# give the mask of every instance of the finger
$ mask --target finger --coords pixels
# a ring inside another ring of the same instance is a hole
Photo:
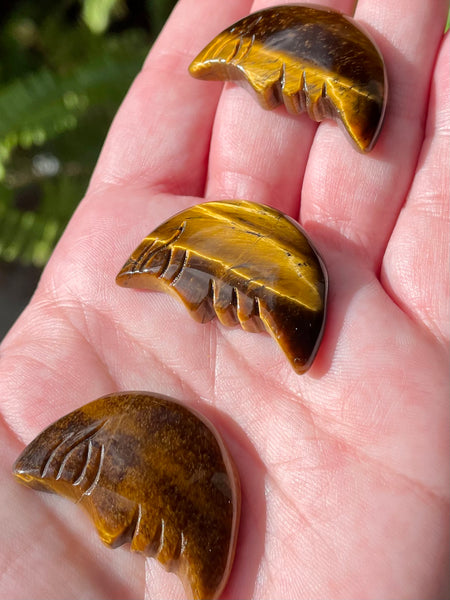
[[[304,114],[295,117],[288,115],[284,107],[273,111],[264,111],[246,91],[234,85],[228,85],[221,96],[214,127],[211,147],[207,189],[207,196],[211,198],[242,198],[267,204],[274,206],[297,218],[302,179],[313,136],[317,126]],[[327,2],[329,6],[350,14],[354,4],[354,0],[336,0]],[[252,6],[252,12],[267,7],[272,3],[268,0],[257,0]]]
[[[108,136],[91,183],[91,190],[106,184],[132,184],[137,187],[148,187],[162,191],[195,195],[203,191],[212,120],[222,85],[216,83],[204,88],[188,74],[188,66],[193,58],[215,33],[231,21],[241,17],[249,5],[247,1],[233,0],[222,1],[211,11],[211,0],[180,0],[148,57],[141,72],[136,78],[115,119]]]
[[[432,84],[425,139],[419,161],[420,168],[414,181],[407,201],[391,237],[383,263],[382,281],[387,290],[404,311],[421,324],[425,325],[437,339],[449,342],[449,299],[450,279],[448,267],[450,256],[449,232],[450,148],[450,38],[447,34],[439,54]]]
[[[302,205],[302,218],[304,222],[313,221],[324,224],[357,245],[372,268],[378,269],[391,232],[410,185],[423,138],[427,101],[431,71],[442,34],[447,9],[445,0],[431,0],[425,4],[420,0],[400,0],[393,5],[389,0],[359,0],[355,17],[369,29],[384,55],[390,88],[385,123],[375,149],[368,155],[360,155],[347,145],[338,129],[329,122],[322,122],[315,137],[305,177]]]

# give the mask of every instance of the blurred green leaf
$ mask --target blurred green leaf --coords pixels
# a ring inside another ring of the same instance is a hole
[[[154,4],[151,11],[146,0],[131,0],[129,5],[123,0],[61,0],[56,4],[51,0],[16,0],[8,11],[0,13],[0,52],[2,56],[0,67],[0,259],[43,266],[84,193],[110,123],[132,80],[138,72],[151,43],[174,3],[170,1]]]
[[[77,127],[80,117],[89,109],[114,103],[114,107],[124,94],[125,88],[139,69],[144,53],[139,56],[124,56],[119,59],[112,59],[107,56],[91,61],[81,66],[72,73],[60,76],[54,74],[47,69],[42,69],[3,87],[0,91],[0,113],[3,117],[0,121],[0,161],[4,163],[9,157],[13,149],[18,146],[25,148],[42,145],[45,141]]]
[[[92,33],[99,34],[104,33],[108,26],[115,10],[120,6],[121,2],[120,0],[83,0],[83,5],[82,16],[84,21]]]

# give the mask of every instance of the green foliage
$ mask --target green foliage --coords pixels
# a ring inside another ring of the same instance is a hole
[[[90,30],[94,33],[100,34],[105,32],[110,22],[114,12],[121,13],[123,8],[120,1],[116,0],[83,0],[83,19]]]
[[[0,259],[42,266],[46,261],[86,188],[109,125],[127,89],[138,71],[151,44],[174,4],[174,0],[82,0],[63,0],[57,3],[52,0],[15,0],[0,16],[0,53],[3,57],[0,66]]]
[[[176,0],[39,0],[4,0],[0,14],[0,177],[0,259],[42,266],[46,261],[86,188],[107,130],[120,102]],[[445,29],[449,29],[450,13]]]

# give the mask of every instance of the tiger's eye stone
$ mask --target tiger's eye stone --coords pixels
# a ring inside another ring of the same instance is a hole
[[[179,213],[158,227],[138,246],[117,276],[116,282],[122,286],[168,292],[181,301],[195,320],[204,323],[217,316],[224,326],[240,325],[245,331],[258,332],[266,329],[278,343],[297,373],[305,372],[313,361],[321,339],[325,321],[327,286],[327,276],[323,262],[298,224],[277,210],[263,205],[246,201],[223,201],[200,204]]]
[[[202,417],[173,400],[163,396],[141,392],[124,392],[103,397],[63,417],[46,429],[27,446],[14,465],[14,474],[19,481],[37,490],[53,492],[69,498],[87,511],[104,543],[114,548],[130,541],[132,550],[156,557],[168,570],[176,572],[183,582],[188,597],[196,599],[217,598],[225,586],[233,561],[240,514],[240,486],[236,470],[222,441],[212,426]]]
[[[295,114],[304,111],[316,122],[330,117],[341,123],[356,148],[364,153],[371,150],[381,129],[387,97],[387,80],[383,58],[374,43],[353,19],[331,9],[297,5],[286,5],[261,10],[242,19],[215,37],[188,67],[192,76],[207,80],[231,80],[250,90],[264,109],[271,109],[283,103],[289,112]]]

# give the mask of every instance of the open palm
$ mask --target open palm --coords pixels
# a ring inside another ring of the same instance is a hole
[[[334,123],[314,124],[303,115],[294,119],[281,109],[266,113],[239,87],[191,80],[187,64],[214,35],[239,18],[270,3],[245,0],[180,0],[113,124],[88,191],[48,265],[33,300],[4,341],[0,353],[1,449],[0,515],[3,529],[0,553],[0,596],[6,598],[183,598],[183,591],[175,576],[166,574],[155,562],[121,549],[112,551],[102,546],[86,516],[71,503],[18,486],[9,473],[19,451],[42,429],[67,412],[106,393],[121,390],[147,390],[175,397],[207,415],[223,435],[240,471],[243,494],[242,520],[235,564],[223,598],[447,598],[449,485],[448,338],[449,54],[449,38],[441,39],[447,6],[446,0],[359,0],[355,17],[371,31],[386,59],[391,91],[385,125],[373,153],[358,155]],[[119,288],[113,278],[141,239],[167,217],[204,199],[241,198],[274,206],[302,222],[327,264],[330,279],[329,312],[324,338],[313,368],[303,376],[296,375],[270,336],[223,328],[216,320],[203,326],[191,320],[183,307],[166,295]],[[334,8],[351,13],[354,0],[327,0]]]

